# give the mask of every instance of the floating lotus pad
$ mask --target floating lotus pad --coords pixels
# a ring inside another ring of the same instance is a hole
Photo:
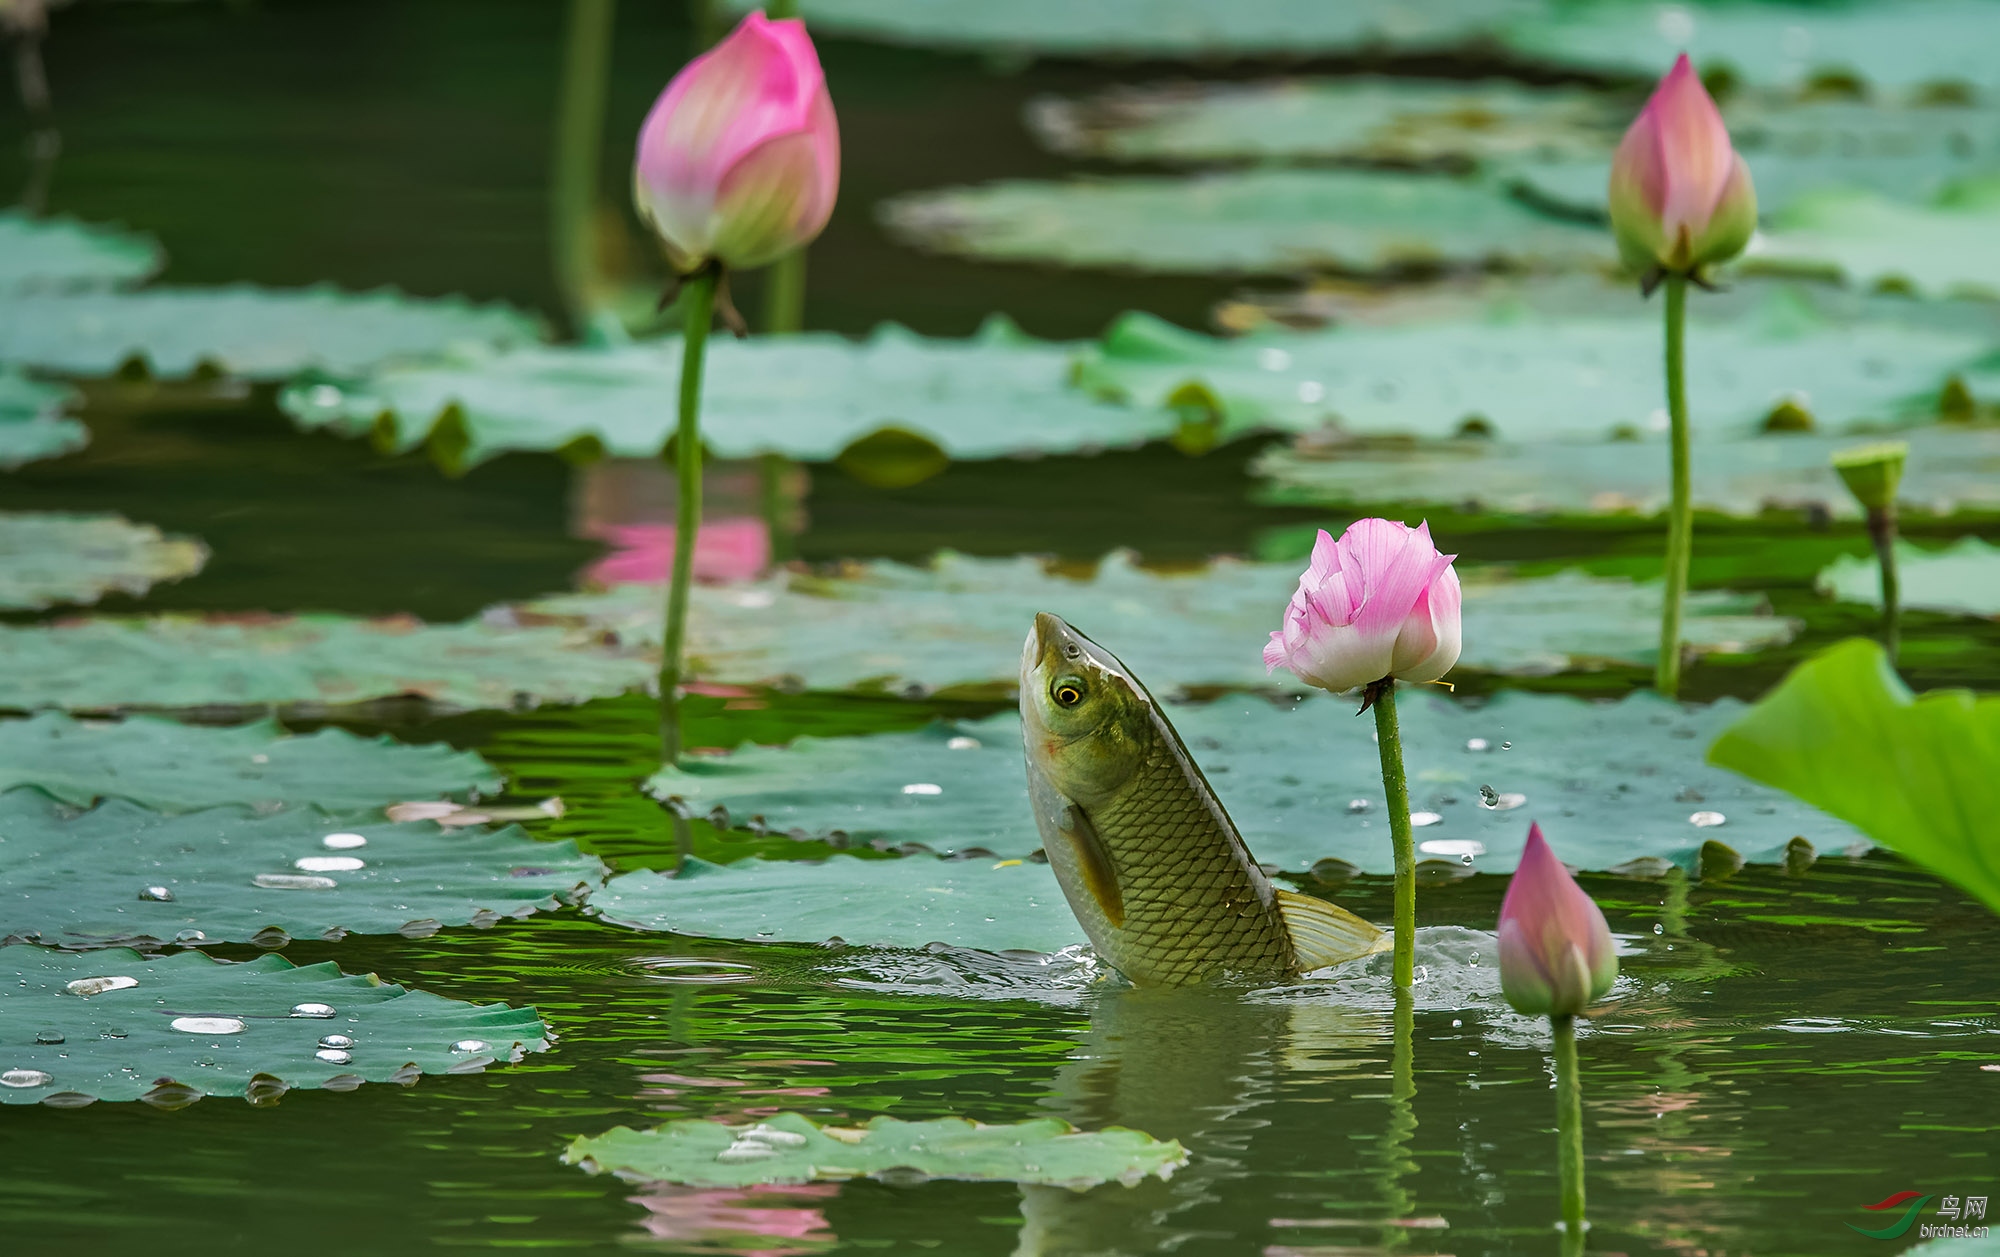
[[[1081,1189],[1113,1181],[1132,1185],[1152,1175],[1165,1180],[1189,1159],[1182,1145],[1119,1127],[1084,1132],[1059,1119],[1047,1118],[993,1126],[952,1117],[910,1123],[881,1115],[858,1127],[822,1126],[795,1112],[782,1112],[745,1127],[687,1118],[643,1131],[619,1126],[601,1135],[574,1139],[564,1154],[564,1161],[639,1182],[668,1182],[699,1187],[735,1187],[844,1180],[912,1170],[929,1178],[1028,1183]]]
[[[1612,703],[1508,690],[1479,707],[1410,693],[1400,705],[1413,810],[1438,817],[1415,831],[1420,843],[1447,843],[1428,857],[1457,861],[1470,853],[1483,870],[1508,871],[1519,856],[1530,820],[1539,820],[1570,862],[1596,870],[1651,856],[1693,867],[1704,839],[1718,839],[1753,861],[1777,861],[1793,836],[1805,836],[1816,848],[1840,850],[1864,839],[1855,830],[1777,791],[1756,787],[1701,762],[1704,747],[1745,711],[1738,701],[1682,706],[1641,691]],[[803,738],[784,748],[754,747],[658,773],[647,788],[702,813],[721,806],[739,826],[757,816],[774,830],[843,831],[856,841],[921,842],[941,851],[978,847],[1007,856],[1023,856],[1041,844],[1025,792],[1019,719],[1010,712],[984,720],[867,738]],[[1330,856],[1375,874],[1393,871],[1371,722],[1354,718],[1352,702],[1316,697],[1295,704],[1236,699],[1172,707],[1169,715],[1259,860],[1297,873]],[[935,867],[979,880],[991,861],[968,860]],[[973,947],[1036,946],[989,935]],[[766,924],[790,910],[772,897]],[[1486,804],[1480,786],[1491,787],[1497,805]],[[830,932],[860,942],[829,919]]]
[[[1292,593],[1303,564],[1219,562],[1195,574],[1158,574],[1141,569],[1123,551],[1107,557],[1090,581],[1053,576],[1034,558],[980,559],[945,553],[929,568],[887,563],[859,564],[838,577],[783,572],[756,584],[695,590],[687,651],[698,676],[737,683],[795,677],[811,688],[840,689],[872,683],[914,685],[927,689],[1015,682],[1022,643],[1036,611],[1056,611],[1113,650],[1160,692],[1193,685],[1303,688],[1289,672],[1267,673],[1260,650]],[[1657,648],[1659,587],[1568,572],[1527,580],[1468,579],[1465,589],[1465,668],[1510,673],[1547,673],[1619,663],[1645,665]],[[629,642],[658,642],[663,596],[656,586],[631,585],[605,594],[567,595],[525,605],[524,619],[552,619],[581,632],[607,631]],[[1789,640],[1797,625],[1763,613],[1754,596],[1708,592],[1692,594],[1684,634],[1697,650],[1741,653]]]
[[[116,515],[0,512],[0,610],[37,610],[60,604],[88,604],[113,591],[139,597],[155,584],[178,580],[200,571],[209,556],[206,547],[194,539],[167,536],[151,525],[133,524]]]
[[[331,818],[315,809],[296,808],[264,813],[231,806],[169,817],[115,798],[81,814],[36,789],[19,788],[0,795],[0,886],[0,936],[74,947],[143,940],[245,942],[273,929],[295,938],[414,931],[528,915],[602,882],[605,867],[569,843],[535,844],[518,829],[441,831],[436,825]]]
[[[1506,441],[1607,437],[1620,427],[1641,431],[1665,426],[1658,308],[1635,296],[1617,313],[1543,316],[1499,300],[1482,316],[1310,332],[1266,331],[1230,340],[1189,332],[1147,315],[1126,315],[1077,366],[1079,387],[1144,408],[1194,404],[1218,409],[1228,427],[1309,430],[1333,423],[1348,432],[1447,437],[1473,416]],[[1823,428],[1936,411],[1937,393],[1952,373],[1979,363],[1994,345],[1991,329],[1969,319],[1962,330],[1887,319],[1830,319],[1790,293],[1780,292],[1731,318],[1705,319],[1697,301],[1688,346],[1690,416],[1697,432],[1753,432],[1776,405],[1797,398]]]
[[[10,470],[26,463],[75,452],[87,445],[89,433],[82,423],[61,413],[74,396],[70,389],[31,379],[10,368],[0,368],[0,471]]]
[[[240,1096],[268,1104],[288,1089],[350,1090],[364,1082],[413,1083],[419,1074],[468,1073],[548,1047],[548,1032],[532,1008],[472,1004],[340,972],[331,961],[298,968],[275,954],[230,964],[193,951],[151,957],[120,948],[79,953],[14,944],[0,948],[0,1023],[10,1028],[0,1049],[0,1103],[73,1107],[95,1101],[147,1101],[176,1108],[205,1096]]]
[[[1065,181],[1008,181],[904,196],[883,205],[884,220],[896,236],[923,248],[982,259],[1186,274],[1287,274],[1315,270],[1373,274],[1412,270],[1609,265],[1613,259],[1608,232],[1542,215],[1492,186],[1447,177],[1326,170],[1259,170],[1194,177],[1081,178]]]
[[[704,444],[718,457],[741,458],[772,451],[807,460],[830,460],[862,438],[889,427],[919,434],[958,459],[1134,445],[1172,434],[1173,416],[1139,413],[1094,401],[1066,387],[1075,345],[1037,341],[996,320],[970,340],[930,339],[887,325],[862,343],[829,334],[712,341],[702,412]],[[405,450],[428,440],[451,467],[467,467],[507,450],[551,451],[577,446],[621,456],[656,457],[673,431],[681,352],[678,339],[609,349],[539,347],[431,363],[388,366],[356,381],[305,381],[285,391],[280,402],[301,426],[374,437],[387,448]]]
[[[1921,549],[1906,542],[1898,542],[1896,550],[1900,605],[1905,608],[1987,617],[2000,616],[2000,550],[1975,536],[1968,536],[1941,550]],[[1872,554],[1841,557],[1820,572],[1815,584],[1820,592],[1842,601],[1881,606],[1879,560]]]
[[[1746,262],[1768,270],[1831,273],[1858,284],[1912,288],[1935,294],[2000,297],[2000,253],[1990,246],[2000,231],[2000,175],[1954,183],[1927,204],[1913,204],[1866,191],[1832,190],[1801,198],[1776,218],[1770,231],[1755,242]]]
[[[447,708],[511,708],[539,702],[574,703],[642,687],[657,664],[595,645],[553,628],[503,628],[476,622],[434,626],[403,618],[368,620],[325,615],[246,617],[177,616],[102,618],[35,626],[0,626],[0,655],[10,663],[0,674],[0,708],[30,710],[47,706],[78,710],[115,710],[133,707],[336,705],[408,694]]]
[[[59,713],[43,712],[27,720],[0,721],[0,789],[30,784],[65,802],[84,807],[103,797],[118,796],[158,811],[187,811],[228,804],[315,806],[334,811],[369,809],[402,800],[497,792],[502,780],[480,756],[441,744],[405,745],[384,736],[365,740],[336,727],[294,736],[270,720],[232,727],[199,726],[138,715],[119,722],[77,721]]]
[[[1270,482],[1265,500],[1290,504],[1342,505],[1378,503],[1477,505],[1487,511],[1533,513],[1659,512],[1669,502],[1668,455],[1664,437],[1650,433],[1643,441],[1547,441],[1516,443],[1474,438],[1417,442],[1366,439],[1270,449],[1252,466]],[[1699,509],[1753,516],[1767,507],[1815,506],[1835,515],[1858,516],[1862,510],[1831,468],[1830,455],[1852,445],[1852,437],[1781,433],[1695,441],[1692,448],[1694,503]],[[1912,448],[1900,498],[1909,505],[1943,514],[1962,509],[2000,509],[2000,429],[1936,425],[1899,432]]]
[[[1726,730],[1708,751],[1711,761],[1827,810],[1929,871],[1966,889],[2000,913],[2000,867],[1994,860],[1993,818],[2000,809],[2000,777],[1992,769],[2000,754],[2000,699],[1956,689],[1912,697],[1877,644],[1856,638],[1827,649],[1804,664]]]
[[[107,285],[142,280],[157,271],[164,263],[164,254],[153,238],[105,226],[88,225],[66,217],[33,218],[17,210],[0,210],[0,289],[29,289]]]
[[[204,367],[262,380],[287,377],[310,368],[352,373],[392,358],[434,354],[462,345],[516,346],[537,343],[544,333],[539,320],[501,304],[410,297],[390,290],[350,295],[326,286],[292,290],[237,286],[212,288],[62,291],[17,295],[0,306],[0,359],[75,376],[107,376],[135,358],[162,376],[182,376]]]

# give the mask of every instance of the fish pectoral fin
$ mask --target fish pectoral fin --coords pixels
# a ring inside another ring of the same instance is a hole
[[[1278,907],[1292,938],[1302,973],[1346,962],[1390,948],[1392,940],[1384,931],[1338,905],[1301,893],[1281,889],[1276,892]]]
[[[1058,829],[1072,844],[1087,889],[1112,926],[1122,927],[1124,919],[1122,892],[1109,852],[1088,816],[1081,807],[1071,803],[1065,810]]]

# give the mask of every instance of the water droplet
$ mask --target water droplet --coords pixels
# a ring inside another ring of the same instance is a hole
[[[725,1164],[735,1164],[771,1158],[779,1155],[779,1150],[762,1143],[738,1141],[717,1153],[715,1158],[717,1162]]]
[[[173,1030],[191,1034],[206,1034],[225,1035],[242,1033],[246,1028],[243,1020],[227,1017],[184,1016],[173,1019],[169,1024]]]
[[[48,1046],[59,1045],[65,1042],[65,1037],[61,1032],[54,1030],[41,1030],[36,1033],[35,1040],[36,1045]]]
[[[272,889],[323,890],[336,888],[338,884],[334,879],[322,876],[303,874],[266,873],[254,875],[253,882],[257,887]]]
[[[1483,806],[1492,807],[1497,803],[1498,797],[1490,785],[1482,784],[1478,787]]]
[[[93,996],[110,991],[132,988],[139,984],[136,978],[120,975],[78,979],[68,983],[66,989],[71,994],[86,997]]]
[[[1462,1019],[1454,1019],[1451,1024],[1453,1028],[1461,1028],[1463,1024]]]
[[[1487,739],[1475,737],[1468,740],[1465,745],[1468,752],[1485,752],[1491,750],[1491,744]]]
[[[1698,828],[1707,828],[1723,826],[1726,822],[1726,818],[1723,813],[1712,811],[1699,811],[1689,815],[1689,823]]]
[[[53,1082],[53,1076],[43,1071],[30,1069],[11,1069],[0,1073],[0,1086],[18,1089],[26,1089],[47,1086]]]
[[[336,1033],[331,1033],[322,1037],[318,1042],[318,1047],[332,1049],[346,1049],[354,1046],[354,1040],[348,1036]]]
[[[1425,827],[1439,824],[1443,819],[1441,814],[1427,811],[1411,812],[1410,822],[1413,827]]]
[[[311,1002],[305,1002],[293,1006],[291,1016],[301,1018],[324,1019],[334,1017],[336,1010],[331,1006],[323,1003]]]
[[[977,739],[969,736],[954,736],[948,740],[946,745],[948,750],[958,751],[980,749],[982,745]]]
[[[806,1146],[807,1138],[803,1135],[760,1124],[738,1134],[737,1142],[754,1141],[778,1148]]]
[[[136,897],[142,901],[171,902],[175,900],[175,896],[169,887],[155,885],[142,888]]]
[[[943,791],[941,786],[933,783],[911,783],[903,786],[901,791],[904,795],[933,796],[941,795]]]
[[[323,1062],[336,1065],[347,1064],[352,1061],[352,1053],[346,1050],[331,1048],[322,1048],[315,1052],[316,1059]]]
[[[350,850],[367,846],[367,837],[357,833],[341,832],[326,835],[322,839],[322,846],[331,850]]]
[[[355,856],[310,856],[300,858],[294,862],[294,867],[307,872],[316,873],[357,871],[365,867],[365,861]]]
[[[177,932],[175,936],[175,942],[183,944],[191,944],[207,941],[207,936],[202,930],[194,928],[186,928]]]
[[[489,1045],[484,1041],[476,1039],[462,1039],[451,1044],[450,1050],[455,1053],[471,1053],[484,1052],[489,1049]]]
[[[1664,935],[1664,928],[1663,923],[1655,923],[1653,927],[1653,933],[1656,935]]]
[[[1481,785],[1481,807],[1493,811],[1506,811],[1518,809],[1528,802],[1526,794],[1515,792],[1494,792],[1489,786]]]
[[[1502,741],[1499,748],[1503,751],[1511,750],[1513,746],[1512,741]]]
[[[1414,984],[1422,984],[1427,982],[1428,978],[1427,966],[1419,965],[1416,969],[1414,980]]]
[[[1350,800],[1347,806],[1347,811],[1351,814],[1358,814],[1368,812],[1372,807],[1372,802],[1365,798],[1356,798]]]
[[[1471,866],[1474,862],[1474,856],[1467,854],[1461,857],[1461,863],[1466,866]]]
[[[1470,858],[1485,854],[1486,849],[1482,841],[1471,839],[1432,839],[1419,843],[1419,850],[1426,854],[1442,856],[1457,856],[1466,857],[1469,863]]]

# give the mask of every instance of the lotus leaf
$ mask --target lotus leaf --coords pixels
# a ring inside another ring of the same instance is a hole
[[[2000,253],[1990,246],[2000,228],[2000,175],[1953,183],[1927,204],[1913,204],[1865,190],[1831,190],[1798,199],[1775,220],[1770,231],[1753,242],[1747,262],[1773,271],[1830,272],[1854,283],[1992,298],[2000,295]]]
[[[1279,169],[1180,177],[1133,176],[1052,181],[1009,181],[909,195],[884,204],[884,220],[895,235],[922,248],[994,261],[1020,261],[1181,274],[1289,274],[1317,270],[1362,274],[1478,268],[1540,268],[1611,263],[1610,236],[1597,228],[1544,216],[1492,186],[1443,176]]]
[[[1968,536],[1941,550],[1922,549],[1903,541],[1896,545],[1900,605],[1905,608],[1987,617],[2000,616],[2000,549],[1975,536]],[[1820,592],[1842,601],[1881,606],[1879,560],[1872,554],[1839,557],[1819,574],[1816,585]]]
[[[194,539],[166,536],[151,525],[133,524],[115,515],[0,512],[0,610],[39,610],[58,604],[90,604],[111,591],[139,597],[154,584],[181,579],[200,571],[209,556],[206,547]]]
[[[1914,697],[1896,674],[1879,645],[1854,638],[1829,648],[1796,668],[1782,683],[1722,732],[1709,751],[1709,761],[1791,794],[1854,825],[1875,841],[1974,894],[2000,913],[2000,842],[1992,825],[2000,806],[2000,698],[1947,689]]]
[[[822,1126],[797,1113],[783,1112],[741,1128],[704,1120],[680,1120],[643,1131],[622,1127],[571,1142],[563,1160],[634,1181],[662,1181],[696,1186],[731,1187],[858,1178],[894,1171],[920,1173],[928,1178],[1029,1183],[1080,1189],[1114,1181],[1130,1185],[1152,1175],[1166,1180],[1189,1156],[1177,1141],[1159,1142],[1140,1132],[1116,1127],[1084,1132],[1055,1117],[994,1126],[953,1117],[910,1122],[879,1115],[860,1127]]]
[[[333,811],[372,808],[400,800],[497,792],[502,783],[491,767],[475,753],[457,751],[445,744],[405,745],[383,736],[367,740],[334,727],[306,735],[291,735],[272,720],[230,727],[191,725],[138,715],[119,722],[79,721],[51,711],[27,719],[0,722],[0,789],[30,784],[65,802],[84,807],[103,797],[122,797],[158,811],[189,811],[227,804],[310,805]]]
[[[0,210],[0,291],[114,284],[142,280],[160,269],[165,257],[153,238],[109,227],[85,224],[65,217],[34,218],[18,210]]]
[[[0,967],[12,980],[0,985],[0,1022],[10,1029],[0,1050],[0,1102],[74,1107],[94,1101],[145,1101],[176,1108],[205,1096],[243,1096],[255,1103],[272,1103],[288,1089],[350,1090],[364,1082],[413,1083],[420,1074],[468,1073],[548,1047],[548,1032],[532,1008],[474,1005],[387,983],[371,975],[343,975],[331,961],[298,968],[275,954],[231,964],[193,951],[150,956],[124,949],[74,952],[24,945],[0,946]]]
[[[89,433],[82,423],[61,413],[73,396],[69,389],[31,379],[10,368],[0,368],[0,471],[10,470],[26,463],[71,453],[86,446]]]
[[[346,933],[430,932],[439,927],[528,915],[602,882],[605,867],[568,843],[534,844],[519,829],[443,831],[433,824],[332,818],[310,807],[265,812],[230,806],[170,817],[115,798],[82,813],[33,788],[17,788],[0,795],[0,882],[9,892],[0,904],[0,936],[78,948],[138,940],[247,942],[270,930],[292,937],[340,937]]]
[[[1719,839],[1753,861],[1777,861],[1795,835],[1821,848],[1843,849],[1862,839],[1854,830],[1779,793],[1748,785],[1700,762],[1701,747],[1744,712],[1736,700],[1683,707],[1642,691],[1608,704],[1561,695],[1506,691],[1480,706],[1413,694],[1400,705],[1413,809],[1437,817],[1416,831],[1420,843],[1446,843],[1435,856],[1494,870],[1512,869],[1531,821],[1539,819],[1570,863],[1601,870],[1644,856],[1693,866],[1705,839]],[[774,830],[843,831],[854,841],[921,842],[939,850],[977,849],[1022,856],[1040,844],[1026,797],[1019,718],[1011,714],[870,738],[802,738],[785,748],[753,747],[659,772],[647,787],[700,813],[721,806],[736,825],[757,818]],[[1353,718],[1353,703],[1316,697],[1302,701],[1220,700],[1204,705],[1172,705],[1168,714],[1260,861],[1297,873],[1330,856],[1376,874],[1393,871],[1371,723]],[[970,860],[947,868],[984,869],[988,862]]]

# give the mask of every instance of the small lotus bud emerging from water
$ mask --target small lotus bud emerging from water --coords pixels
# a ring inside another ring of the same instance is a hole
[[[1831,458],[1834,468],[1855,498],[1870,511],[1886,510],[1894,505],[1908,454],[1907,442],[1892,441],[1869,444],[1836,452]]]
[[[1515,1009],[1527,1015],[1575,1015],[1609,990],[1619,970],[1614,943],[1600,909],[1578,885],[1546,844],[1538,825],[1532,825],[1523,855],[1502,902],[1498,930],[1500,971],[1504,996]]]
[[[839,172],[839,141],[835,115],[814,46],[799,19],[772,20],[752,11],[726,39],[685,66],[668,85],[641,126],[634,173],[635,199],[640,214],[662,238],[671,264],[684,275],[713,259],[732,269],[760,267],[813,240],[825,226],[835,202]]]
[[[1647,274],[1661,270],[1685,274],[1733,257],[1744,249],[1756,226],[1756,199],[1748,169],[1734,150],[1719,112],[1684,53],[1650,98],[1616,149],[1609,184],[1609,212],[1621,255],[1633,270]]]
[[[1438,552],[1424,523],[1415,528],[1383,518],[1357,520],[1337,541],[1321,529],[1310,562],[1286,610],[1282,629],[1272,633],[1263,653],[1269,671],[1284,665],[1310,685],[1338,693],[1390,677],[1419,682],[1440,679],[1457,661],[1461,647],[1461,588],[1450,557]]]

